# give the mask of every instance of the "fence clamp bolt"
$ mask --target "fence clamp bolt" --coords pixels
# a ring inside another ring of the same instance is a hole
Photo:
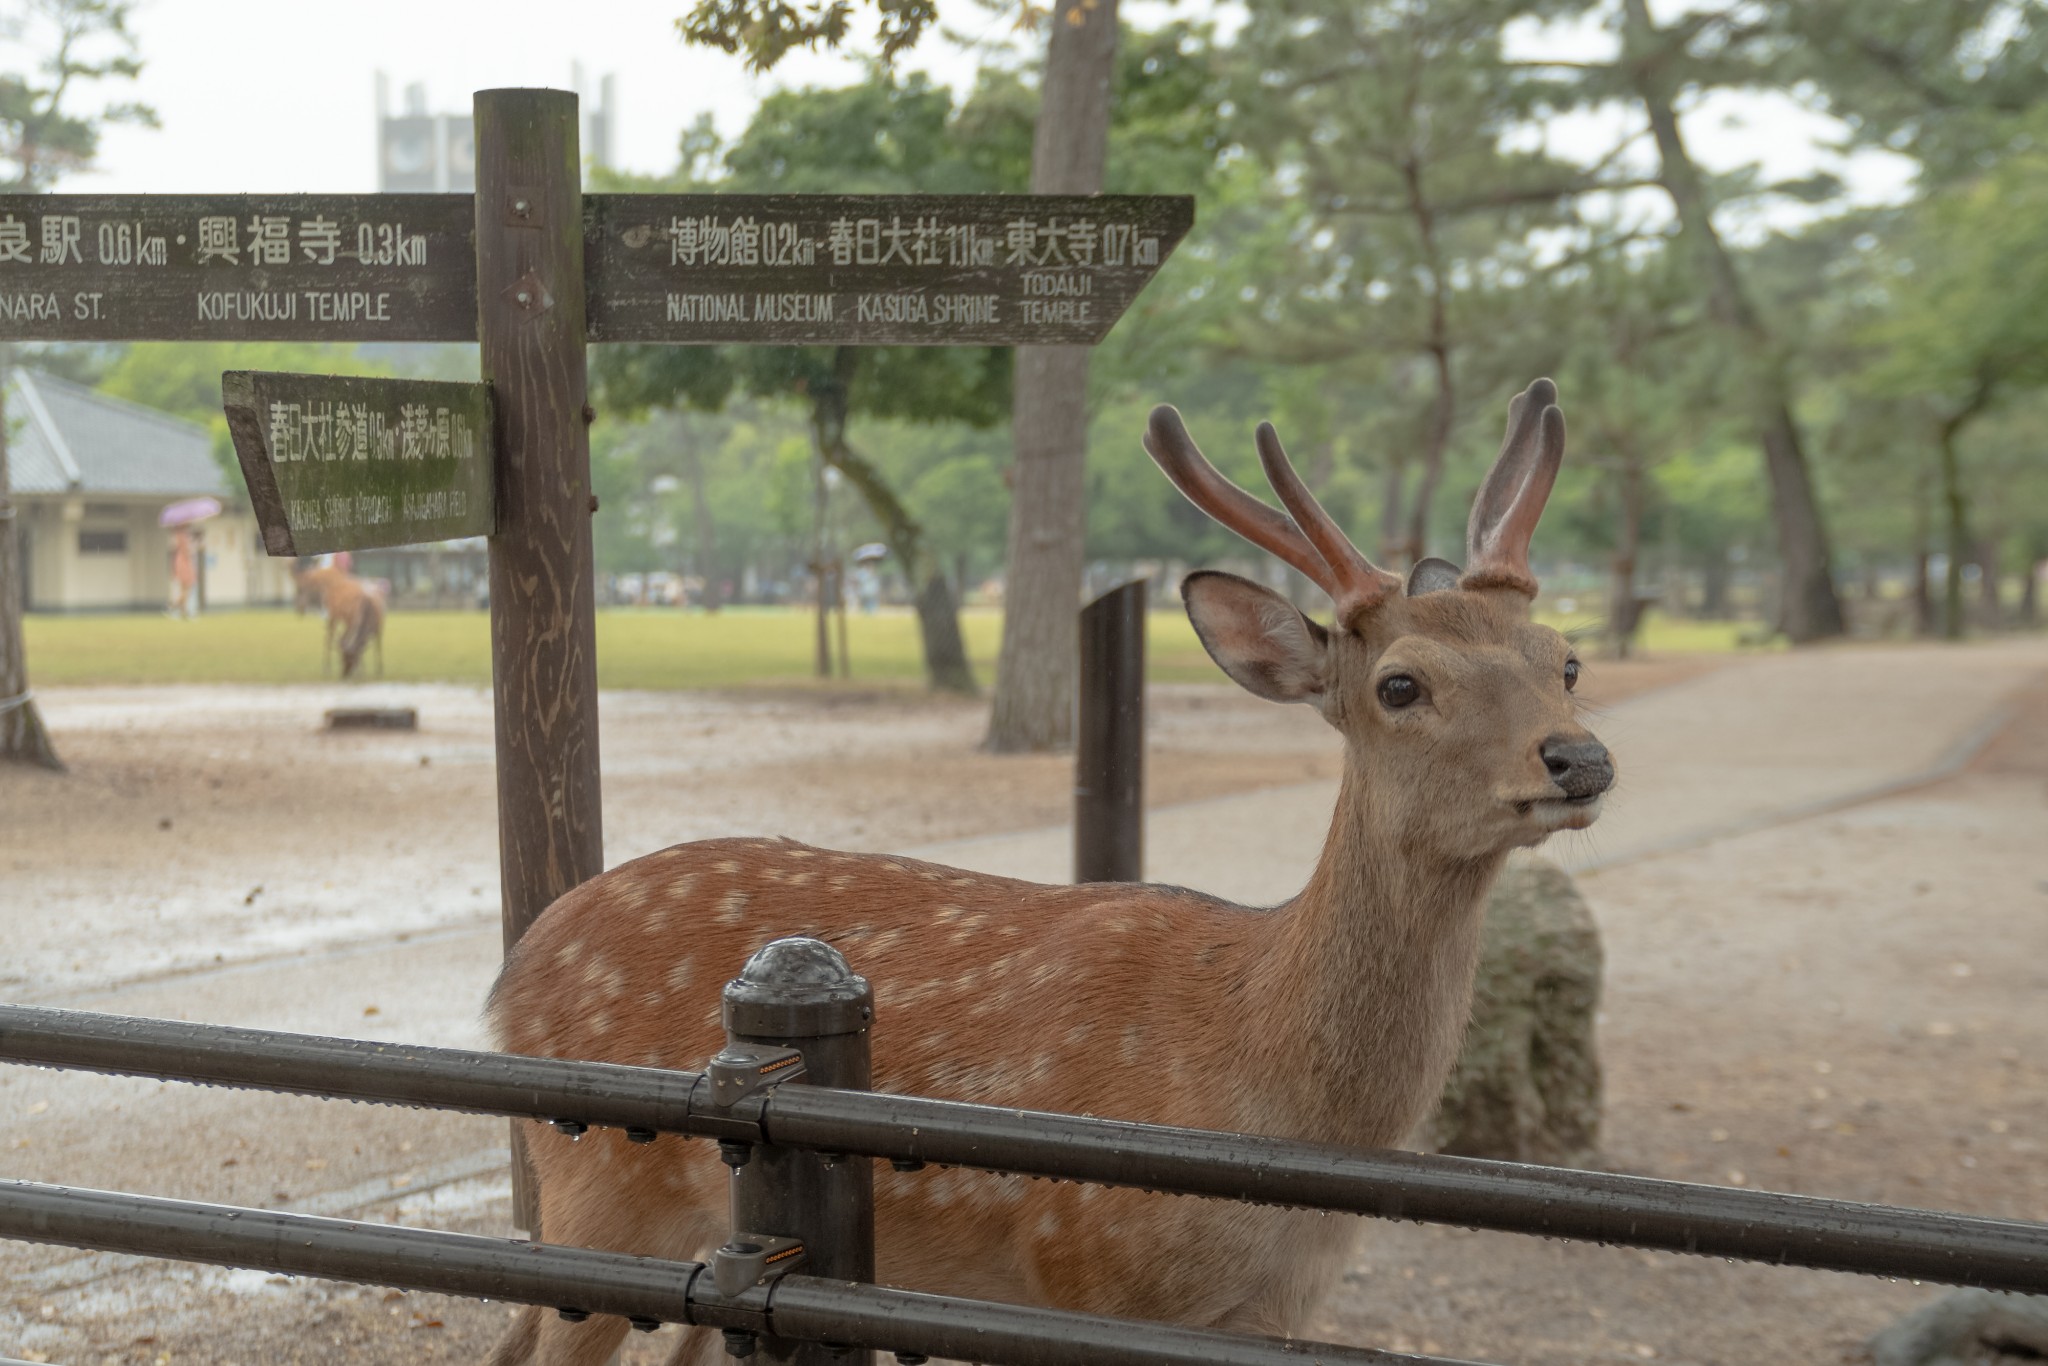
[[[768,1087],[804,1076],[805,1068],[802,1054],[797,1049],[762,1044],[730,1043],[710,1060],[707,1069],[712,1085],[712,1101],[716,1107],[728,1109],[744,1098]]]
[[[805,1249],[800,1239],[736,1232],[727,1243],[716,1250],[712,1258],[713,1282],[719,1293],[728,1298],[735,1297],[766,1280],[783,1274],[801,1265],[805,1257]]]

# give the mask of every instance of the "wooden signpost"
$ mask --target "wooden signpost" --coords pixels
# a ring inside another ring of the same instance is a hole
[[[223,403],[269,554],[292,555],[489,535],[502,912],[507,950],[553,899],[602,870],[590,490],[585,350],[587,342],[917,345],[1091,345],[1101,340],[1193,224],[1192,197],[582,195],[575,95],[547,90],[488,90],[475,96],[475,195],[153,196],[0,196],[0,341],[237,340],[480,342],[480,385],[236,372],[223,376]],[[539,1233],[530,1179],[514,1159],[517,1222]]]

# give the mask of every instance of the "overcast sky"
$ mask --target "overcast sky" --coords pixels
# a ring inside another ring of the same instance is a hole
[[[799,54],[765,80],[747,75],[738,59],[681,44],[673,25],[686,0],[351,0],[345,5],[286,0],[140,0],[136,24],[145,71],[133,90],[109,90],[109,98],[137,98],[157,108],[161,131],[115,128],[106,137],[97,173],[71,178],[60,190],[109,193],[367,191],[376,189],[375,75],[389,76],[394,107],[408,84],[424,84],[429,112],[467,112],[471,91],[496,86],[570,86],[572,63],[581,63],[589,100],[601,75],[616,77],[617,122],[612,160],[625,169],[654,173],[672,168],[678,131],[708,110],[726,133],[737,132],[763,93],[784,84],[842,84],[858,74],[851,62]],[[1760,161],[1771,176],[1803,175],[1821,164],[1846,173],[1862,199],[1896,198],[1908,183],[1909,170],[1900,159],[1866,155],[1850,166],[1815,149],[1828,124],[1783,100],[1730,96],[1690,113],[1686,128],[1697,155],[1716,168]],[[981,41],[1002,42],[1012,22],[968,0],[941,0],[945,25]],[[910,61],[960,89],[972,76],[976,55],[943,41],[927,40]],[[1518,46],[1557,55],[1595,55],[1601,34],[1517,29]],[[1612,128],[1576,119],[1548,131],[1557,150],[1593,155],[1610,145]],[[1189,0],[1170,11],[1156,4],[1133,12],[1139,17],[1214,12],[1217,0]],[[10,67],[21,54],[0,49]]]

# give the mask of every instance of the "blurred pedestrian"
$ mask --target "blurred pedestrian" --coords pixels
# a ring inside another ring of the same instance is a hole
[[[197,561],[192,536],[188,527],[180,526],[175,529],[172,536],[170,576],[171,603],[166,615],[176,618],[190,618],[196,616],[198,608],[196,588],[198,577]]]

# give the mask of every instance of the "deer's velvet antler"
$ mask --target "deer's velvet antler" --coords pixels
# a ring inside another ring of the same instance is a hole
[[[1564,451],[1565,425],[1553,381],[1538,378],[1511,402],[1507,431],[1499,455],[1475,498],[1468,526],[1468,564],[1457,586],[1469,590],[1505,588],[1533,597],[1538,588],[1527,558],[1531,539],[1560,467]]]
[[[1291,517],[1276,511],[1217,471],[1195,446],[1176,410],[1167,404],[1154,408],[1144,440],[1145,449],[1180,491],[1215,521],[1294,566],[1333,598],[1338,622],[1346,625],[1399,589],[1401,580],[1372,565],[1335,524],[1295,473],[1271,424],[1260,424],[1256,439],[1262,467]]]

